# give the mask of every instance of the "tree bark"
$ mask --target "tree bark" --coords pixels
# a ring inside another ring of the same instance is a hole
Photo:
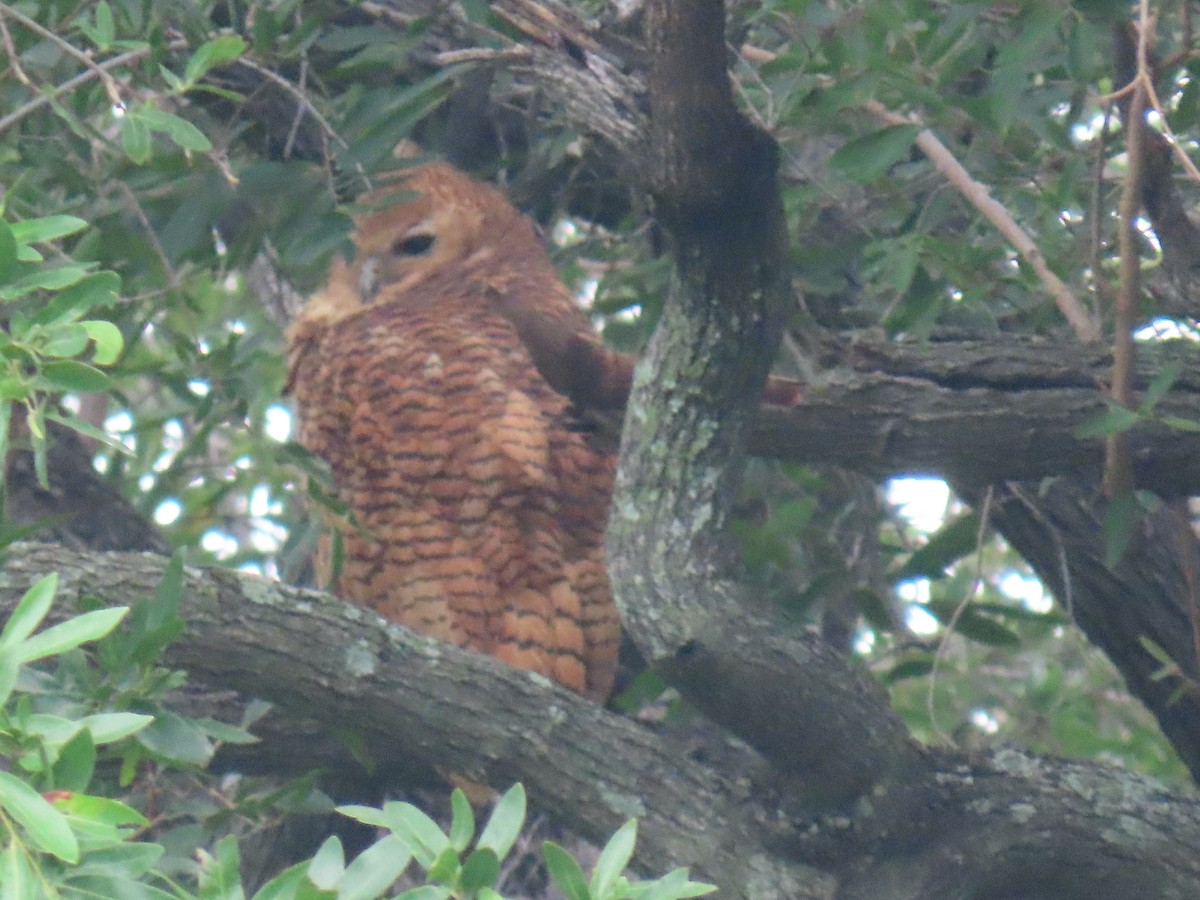
[[[795,777],[744,752],[725,754],[718,763],[700,763],[670,739],[604,710],[535,675],[409,632],[335,598],[224,570],[186,570],[180,612],[188,628],[166,652],[165,665],[188,669],[193,682],[226,689],[195,713],[236,720],[228,689],[277,704],[256,729],[268,738],[262,744],[227,748],[217,764],[287,775],[324,767],[348,798],[413,783],[434,768],[502,787],[521,779],[534,806],[583,835],[601,840],[630,815],[641,819],[635,865],[646,872],[690,864],[694,876],[721,884],[722,896],[754,898],[965,898],[1007,896],[1124,900],[1132,896],[1191,898],[1200,890],[1200,802],[1193,795],[1171,796],[1149,779],[1097,764],[1041,759],[1008,749],[969,758],[923,753],[917,770],[849,806],[815,818],[813,796],[797,788]],[[0,618],[8,616],[26,588],[50,571],[60,572],[60,589],[49,621],[65,619],[84,596],[117,606],[154,596],[168,560],[155,554],[79,552],[52,545],[16,544],[0,573]],[[830,739],[841,697],[828,697],[829,718],[781,720],[775,728],[798,746]],[[832,653],[812,659],[808,676],[833,685],[846,663]],[[899,757],[909,753],[903,739],[893,749]],[[369,777],[361,768],[363,758],[374,765]]]
[[[1028,481],[1050,476],[1099,473],[1103,454],[1101,438],[1079,436],[1078,429],[1107,411],[1101,387],[1111,365],[1106,349],[1011,337],[1003,340],[941,341],[911,344],[853,339],[825,344],[828,368],[794,408],[763,407],[755,424],[749,445],[754,454],[807,463],[827,463],[881,478],[904,474],[927,474],[943,477],[962,487],[978,488],[1000,481]],[[1166,417],[1200,423],[1200,377],[1194,343],[1181,341],[1141,350],[1137,386],[1144,389],[1167,362],[1180,362],[1183,374],[1151,413],[1128,432],[1138,485],[1169,497],[1200,492],[1200,434],[1165,425]]]

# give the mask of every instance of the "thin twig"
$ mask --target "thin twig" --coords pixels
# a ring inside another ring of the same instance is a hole
[[[1133,93],[1140,86],[1146,93],[1145,105],[1158,113],[1162,126],[1161,135],[1191,179],[1200,183],[1200,171],[1169,126],[1169,121],[1154,84],[1148,53],[1148,37],[1151,27],[1150,18],[1144,12],[1139,14],[1139,38],[1137,52],[1137,70],[1132,80],[1121,88],[1107,95],[1101,96],[1102,101],[1120,100]],[[1190,16],[1185,22],[1190,30]],[[1185,11],[1188,4],[1184,4]]]
[[[1103,265],[1103,238],[1106,207],[1104,201],[1104,172],[1112,114],[1112,105],[1108,104],[1105,108],[1103,121],[1096,145],[1095,174],[1093,179],[1091,201],[1090,240],[1090,262],[1092,273],[1093,296],[1092,311],[1093,317],[1105,306],[1106,284],[1102,277]]]
[[[922,129],[915,138],[915,143],[943,176],[1010,241],[1020,256],[1029,263],[1080,340],[1088,344],[1100,340],[1100,328],[1071,290],[1049,267],[1042,253],[1033,240],[1012,217],[1006,208],[991,196],[988,187],[973,178],[938,138],[929,129]],[[868,101],[865,108],[888,125],[920,125],[919,120],[893,112],[877,101]]]
[[[93,73],[103,84],[113,106],[124,106],[117,81],[87,53],[78,49],[58,35],[34,20],[17,11],[7,4],[0,3],[0,15],[9,17],[48,40],[69,56],[73,57]]]
[[[139,60],[151,54],[152,48],[146,47],[126,52],[97,65],[36,97],[4,117],[0,118],[0,133],[27,117],[42,107],[52,102],[61,95],[71,91],[85,83],[100,77],[96,70],[110,70]],[[168,49],[175,50],[184,48],[188,45],[183,39],[168,43]]]
[[[990,518],[990,514],[994,493],[994,486],[989,486],[981,504],[979,525],[976,536],[975,557],[975,571],[971,585],[945,625],[945,629],[936,649],[929,677],[929,684],[926,700],[928,713],[932,729],[943,742],[951,746],[955,744],[954,740],[942,730],[937,721],[935,705],[935,688],[940,664],[948,648],[950,639],[956,632],[957,624],[976,592],[983,583],[983,561],[984,542]]]
[[[528,60],[534,55],[528,47],[515,47],[498,49],[481,47],[446,51],[434,54],[431,59],[435,66],[445,67],[466,62],[507,62]]]
[[[1137,313],[1137,301],[1140,294],[1140,255],[1136,238],[1135,221],[1141,206],[1141,175],[1144,161],[1143,144],[1148,94],[1147,46],[1149,26],[1148,0],[1141,0],[1140,29],[1137,51],[1137,73],[1125,123],[1127,168],[1119,206],[1118,244],[1119,248],[1119,279],[1114,315],[1113,359],[1111,397],[1120,406],[1131,409],[1134,405],[1133,388],[1134,343],[1132,333]],[[1107,436],[1104,469],[1104,488],[1107,496],[1114,497],[1132,491],[1132,470],[1127,431],[1118,431]]]
[[[1167,116],[1159,99],[1148,70],[1144,78],[1139,76],[1139,80],[1144,84],[1148,99],[1148,106],[1157,112],[1163,125],[1162,135],[1185,170],[1192,180],[1200,183],[1200,170],[1192,160],[1184,148],[1169,128]]]
[[[303,106],[298,105],[285,142],[282,155],[284,159],[290,159],[300,127],[303,121],[305,110]],[[297,90],[303,93],[307,88],[308,60],[306,56],[301,61]]]
[[[385,20],[392,24],[406,28],[412,25],[420,16],[413,14],[407,14],[384,3],[367,1],[360,4],[358,8],[365,13],[377,19]]]
[[[332,139],[343,150],[350,150],[349,145],[315,106],[304,91],[277,73],[249,59],[239,58],[234,62],[254,71],[278,86],[291,96],[318,124],[324,137]],[[368,190],[373,189],[372,181],[361,164],[356,162],[354,169]]]
[[[18,54],[10,32],[4,19],[0,15],[0,35],[3,39],[3,43],[14,75],[20,83],[31,89],[36,89],[34,84],[22,68],[18,60]]]
[[[310,100],[305,92],[277,73],[251,60],[244,58],[238,58],[235,63],[250,69],[280,87],[298,103],[342,149],[349,150],[349,145],[335,130]]]
[[[116,188],[131,209],[146,233],[149,243],[161,266],[171,288],[177,287],[181,280],[173,267],[151,223],[135,193],[124,181],[119,180],[114,182]]]

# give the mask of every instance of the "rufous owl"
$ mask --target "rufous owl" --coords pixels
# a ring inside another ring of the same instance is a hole
[[[330,523],[342,537],[341,565],[331,588],[344,599],[374,609],[390,621],[545,675],[599,702],[611,691],[618,655],[619,625],[605,569],[603,545],[615,459],[576,427],[572,398],[616,406],[627,387],[630,367],[596,340],[590,321],[558,277],[532,225],[496,190],[443,163],[405,169],[395,182],[367,197],[353,233],[354,259],[335,259],[327,285],[311,297],[290,330],[289,388],[297,404],[299,442],[330,464],[336,496],[353,514]],[[317,566],[329,579],[328,559]]]

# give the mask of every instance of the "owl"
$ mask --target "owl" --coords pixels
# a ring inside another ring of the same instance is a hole
[[[335,259],[327,285],[309,299],[289,331],[289,391],[296,401],[299,442],[330,464],[336,496],[351,512],[330,524],[340,534],[341,560],[330,587],[343,598],[418,631],[546,676],[601,702],[612,690],[620,631],[605,568],[603,544],[615,459],[579,430],[572,408],[572,393],[602,405],[616,402],[629,377],[622,365],[609,377],[612,360],[554,270],[532,225],[498,191],[442,163],[411,168],[365,200],[353,231],[354,259]],[[318,554],[318,577],[330,579],[329,552]]]

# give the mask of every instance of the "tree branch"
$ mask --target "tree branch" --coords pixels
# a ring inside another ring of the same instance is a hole
[[[530,674],[408,632],[331,597],[224,570],[186,570],[180,611],[188,628],[168,650],[165,664],[188,669],[193,681],[268,699],[278,705],[256,729],[275,736],[273,743],[229,749],[242,771],[300,772],[323,766],[336,789],[387,789],[411,783],[433,767],[501,786],[522,779],[534,805],[580,833],[600,840],[629,815],[640,817],[637,865],[654,870],[681,864],[723,887],[722,897],[805,898],[978,898],[1002,884],[1027,896],[1111,900],[1134,896],[1191,897],[1200,886],[1200,803],[1192,796],[1170,796],[1142,777],[1092,764],[1047,760],[1005,749],[976,759],[930,756],[918,777],[898,781],[828,818],[811,819],[812,797],[794,792],[793,777],[757,766],[744,753],[723,756],[720,770],[701,765],[671,741]],[[59,598],[50,620],[62,620],[84,595],[114,605],[154,595],[168,560],[153,554],[76,552],[50,545],[19,544],[11,546],[0,579],[0,619],[9,615],[23,592],[47,571],[61,572]],[[801,749],[834,727],[841,696],[829,696],[825,718],[781,722]],[[232,706],[226,693],[204,714],[228,717]],[[810,661],[809,673],[843,666],[826,655]],[[376,765],[370,778],[359,767],[364,757]],[[773,661],[763,659],[772,681],[779,681]],[[355,755],[339,736],[355,735]]]
[[[671,234],[676,277],[661,320],[635,381],[618,466],[616,494],[608,535],[609,567],[625,627],[646,656],[702,710],[740,735],[785,773],[803,773],[810,787],[820,786],[824,803],[841,802],[864,793],[875,779],[922,769],[924,760],[874,682],[819,643],[780,636],[778,626],[746,616],[747,600],[730,576],[735,571],[725,529],[741,473],[751,398],[760,395],[791,297],[787,232],[777,186],[774,144],[736,111],[725,69],[723,4],[660,0],[646,9],[650,53],[651,141],[646,175],[659,217]],[[797,742],[794,728],[799,721],[822,722],[828,731]]]
[[[1111,357],[1106,349],[1041,340],[1008,340],[905,343],[864,340],[825,344],[827,370],[792,408],[759,408],[748,442],[753,454],[798,462],[831,464],[880,478],[906,474],[937,474],[963,486],[982,487],[993,482],[1101,472],[1104,446],[1099,438],[1079,436],[1078,429],[1107,410],[1101,388],[1110,373]],[[1183,373],[1149,417],[1128,431],[1135,483],[1167,497],[1200,493],[1200,435],[1168,425],[1168,421],[1200,422],[1200,377],[1196,377],[1196,347],[1189,341],[1141,346],[1133,387],[1144,390],[1163,365],[1173,360],[1183,363]]]
[[[534,804],[585,837],[601,842],[631,815],[641,818],[638,864],[655,870],[689,864],[724,884],[795,883],[813,876],[801,867],[763,856],[744,781],[728,779],[688,759],[679,747],[541,677],[416,634],[330,596],[224,570],[186,570],[180,614],[187,624],[185,634],[166,651],[165,665],[187,669],[193,680],[277,703],[287,721],[274,727],[288,742],[271,750],[304,771],[322,765],[339,774],[342,787],[367,779],[356,759],[371,759],[376,785],[408,784],[434,769],[500,787],[522,780]],[[116,605],[153,595],[168,560],[151,554],[69,552],[55,545],[13,544],[0,575],[0,616],[8,616],[25,589],[50,571],[61,573],[55,618],[64,618],[84,595]],[[357,755],[330,736],[354,734]]]

